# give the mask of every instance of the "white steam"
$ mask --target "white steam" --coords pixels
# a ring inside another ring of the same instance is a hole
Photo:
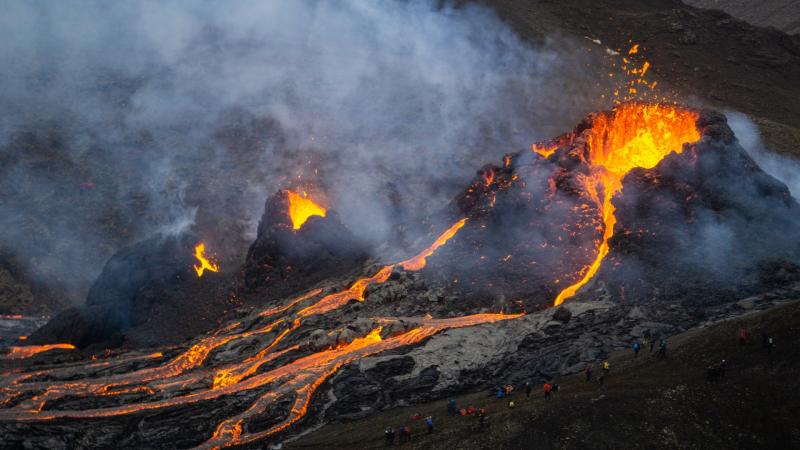
[[[727,110],[726,115],[728,123],[742,146],[763,170],[787,185],[793,197],[800,198],[800,162],[796,159],[779,154],[769,150],[763,141],[757,125],[744,114]]]

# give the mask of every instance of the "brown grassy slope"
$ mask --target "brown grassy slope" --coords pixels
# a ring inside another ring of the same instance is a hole
[[[511,411],[503,403],[480,392],[456,398],[459,405],[488,406],[491,424],[489,430],[477,431],[472,429],[476,422],[473,418],[448,418],[444,401],[386,411],[361,421],[329,425],[288,445],[290,449],[352,448],[382,448],[382,431],[387,424],[396,428],[405,423],[411,424],[415,434],[413,444],[405,447],[426,449],[525,448],[796,448],[800,445],[800,384],[797,380],[800,370],[800,303],[794,303],[704,329],[696,329],[670,339],[668,359],[659,361],[644,350],[636,360],[629,351],[613,355],[610,360],[612,369],[605,386],[585,382],[581,374],[555,380],[563,387],[557,397],[549,401],[542,399],[538,385],[531,400],[517,393],[517,407]],[[705,381],[705,367],[724,358],[729,361],[727,378],[716,382]],[[438,429],[433,435],[424,435],[423,424],[408,420],[413,412],[433,415]],[[774,336],[777,347],[771,356],[760,346],[760,330],[766,330]],[[737,341],[737,330],[745,323],[755,335],[750,343],[742,348]]]

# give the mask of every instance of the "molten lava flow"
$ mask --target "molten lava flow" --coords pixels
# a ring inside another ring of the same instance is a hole
[[[217,264],[212,263],[206,258],[205,253],[205,244],[201,242],[196,245],[194,254],[195,258],[199,261],[200,265],[194,265],[193,267],[198,277],[202,277],[206,269],[212,272],[218,272],[219,268]]]
[[[595,275],[608,251],[608,240],[613,236],[616,219],[612,197],[622,189],[622,178],[633,168],[653,168],[666,156],[672,152],[681,153],[683,144],[696,141],[701,137],[696,127],[697,113],[670,105],[627,103],[614,109],[611,114],[602,114],[595,118],[588,140],[592,173],[586,182],[587,191],[602,213],[604,228],[602,238],[595,260],[586,268],[580,280],[561,291],[553,304],[558,305],[573,295]],[[601,202],[597,193],[597,186],[602,187],[603,197]]]
[[[57,349],[68,350],[72,350],[76,348],[73,344],[59,343],[57,344],[36,345],[26,346],[14,346],[10,347],[10,351],[7,357],[10,359],[16,359],[27,358],[35,355],[41,353]]]
[[[318,314],[322,314],[331,310],[336,309],[352,300],[364,301],[363,293],[371,283],[384,283],[389,277],[393,269],[393,265],[383,266],[374,276],[367,278],[361,278],[351,285],[348,289],[328,295],[316,303],[299,311],[297,317],[303,317]]]
[[[103,361],[80,364],[71,363],[39,370],[5,372],[0,379],[0,421],[45,421],[62,418],[85,419],[108,418],[178,407],[202,407],[202,403],[243,392],[261,392],[245,410],[220,422],[202,448],[217,448],[254,442],[284,430],[304,417],[316,389],[341,367],[365,356],[417,343],[443,330],[511,319],[520,315],[486,314],[444,319],[418,318],[414,329],[383,339],[380,325],[366,335],[334,348],[309,354],[304,346],[296,344],[277,349],[285,337],[300,327],[304,316],[324,313],[343,306],[352,299],[364,300],[365,290],[370,284],[386,282],[397,264],[383,266],[371,277],[356,280],[348,289],[315,299],[323,291],[314,289],[277,307],[273,306],[253,313],[249,323],[244,319],[226,324],[157,366],[142,365],[149,360],[163,358],[161,353],[107,358]],[[288,416],[264,431],[248,431],[247,422],[264,414],[285,398],[294,398]],[[402,263],[409,271],[425,267],[425,258],[450,239],[467,221],[462,219],[440,235],[432,245],[413,258]],[[110,405],[104,402],[85,409],[77,405],[52,409],[52,403],[67,397],[85,398],[119,396],[121,401]],[[230,352],[234,348],[249,348],[233,342],[272,333],[258,351]],[[294,307],[307,300],[314,302],[302,309]],[[222,350],[223,358],[212,358],[212,352]],[[262,319],[279,315],[271,323],[263,324]]]
[[[494,180],[495,174],[495,170],[491,168],[487,168],[489,169],[484,170],[482,175],[484,182],[487,187],[491,185]]]
[[[288,213],[294,230],[299,230],[309,217],[315,216],[326,217],[326,209],[316,203],[304,192],[301,195],[290,190],[286,190],[288,197],[289,209]]]
[[[299,311],[297,315],[301,317],[324,313],[338,308],[352,300],[363,301],[366,288],[371,284],[380,284],[385,282],[391,274],[395,266],[395,264],[384,266],[372,277],[362,278],[353,283],[349,288],[326,296],[316,303]],[[454,224],[439,236],[432,245],[413,257],[396,264],[409,271],[418,271],[426,266],[426,258],[430,256],[456,234],[459,229],[465,225],[467,219],[463,218]]]
[[[433,244],[424,250],[419,254],[413,257],[399,263],[402,268],[409,271],[418,271],[425,267],[426,263],[426,258],[430,256],[440,247],[456,234],[459,229],[463,227],[467,220],[465,217],[454,224],[440,236],[436,240]]]

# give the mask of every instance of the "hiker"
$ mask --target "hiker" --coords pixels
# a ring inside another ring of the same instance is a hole
[[[554,394],[559,392],[560,388],[559,384],[555,383],[553,383],[552,387],[552,391]]]
[[[663,337],[660,341],[658,355],[659,359],[662,359],[666,357],[667,347],[667,342]]]
[[[552,385],[548,384],[550,383],[545,382],[543,386],[545,400],[549,400],[551,397]]]
[[[741,345],[745,345],[750,335],[749,330],[745,327],[741,327],[738,334],[739,338],[739,341]]]
[[[448,415],[453,416],[457,415],[457,409],[455,400],[451,398],[448,402],[447,407],[447,411]]]
[[[586,382],[587,382],[591,381],[593,370],[593,364],[589,363],[586,367],[585,370]]]
[[[532,387],[529,381],[526,381],[525,384],[525,388],[526,398],[529,398],[532,391]]]
[[[720,362],[719,367],[720,375],[723,379],[724,378],[726,377],[726,373],[727,361],[724,359]]]
[[[496,397],[497,399],[501,399],[505,396],[503,388],[499,387],[498,387],[496,391]]]
[[[91,179],[89,179],[89,180],[85,182],[81,182],[79,185],[79,193],[82,195],[86,193],[90,193],[94,190],[95,186],[95,185]]]
[[[412,421],[416,421],[422,418],[421,414],[417,412],[411,415],[411,419]]]
[[[395,433],[394,429],[390,426],[387,426],[384,433],[385,434],[385,438],[386,446],[392,446],[394,445]]]
[[[467,410],[465,408],[461,408],[459,411],[459,415],[462,417],[466,417],[467,415]]]
[[[468,415],[472,415],[475,414],[476,410],[476,409],[474,406],[470,405],[467,409],[467,413]]]
[[[433,432],[434,425],[433,424],[432,415],[431,417],[430,415],[425,418],[425,423],[427,427],[427,431],[429,435],[430,434]]]
[[[514,388],[513,385],[509,384],[504,385],[505,395],[510,397]]]
[[[767,338],[766,346],[768,354],[772,355],[771,354],[774,346],[774,342],[772,337],[771,336]]]
[[[655,344],[655,339],[651,339],[650,343],[650,347],[649,352],[652,353],[653,353]]]
[[[634,356],[637,357],[641,347],[639,342],[636,340],[633,341],[632,347],[634,351]]]
[[[604,382],[607,375],[610,369],[610,365],[608,361],[607,360],[603,362],[602,367],[602,371],[598,381],[601,386],[604,385]]]
[[[409,426],[405,425],[400,429],[399,443],[402,444],[407,442],[411,442],[411,430]]]

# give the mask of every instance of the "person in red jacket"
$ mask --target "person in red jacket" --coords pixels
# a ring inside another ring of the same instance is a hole
[[[399,441],[402,445],[402,443],[411,442],[411,430],[409,426],[408,425],[404,425],[400,430],[400,434]]]
[[[749,339],[750,334],[749,330],[745,327],[741,327],[739,331],[739,340],[740,344],[744,345],[746,344],[748,339]]]
[[[552,385],[546,382],[545,382],[543,386],[545,399],[548,400],[551,398],[552,386]]]

